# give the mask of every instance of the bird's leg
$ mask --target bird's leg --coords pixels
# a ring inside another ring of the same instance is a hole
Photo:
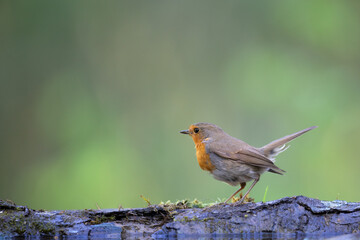
[[[243,203],[243,202],[245,199],[247,195],[248,195],[251,190],[259,180],[260,179],[260,175],[258,178],[256,178],[246,193],[242,198],[240,201],[238,201],[239,204]]]
[[[224,203],[226,203],[230,200],[239,192],[243,189],[245,188],[246,184],[245,182],[241,183],[240,182],[241,188],[238,190],[227,199]]]

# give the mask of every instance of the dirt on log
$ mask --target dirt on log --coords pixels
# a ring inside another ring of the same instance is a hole
[[[185,236],[207,236],[212,237],[223,236],[243,236],[248,237],[255,236],[260,237],[289,234],[294,237],[322,235],[326,234],[331,235],[354,234],[350,236],[359,236],[360,230],[360,203],[351,203],[343,201],[323,201],[302,196],[288,197],[273,201],[263,203],[231,204],[218,204],[204,208],[187,208],[182,204],[170,206],[162,205],[163,206],[153,205],[146,208],[125,209],[89,210],[75,210],[55,211],[33,210],[24,206],[20,206],[8,201],[0,201],[0,237],[28,236],[39,237],[51,237],[80,236],[108,238],[133,237],[163,238]]]

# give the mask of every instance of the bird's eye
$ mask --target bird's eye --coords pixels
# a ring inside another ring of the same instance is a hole
[[[194,128],[194,132],[197,133],[199,132],[199,128]]]

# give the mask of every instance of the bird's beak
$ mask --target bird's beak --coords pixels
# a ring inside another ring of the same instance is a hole
[[[181,131],[180,132],[180,133],[185,134],[189,134],[190,133],[189,130],[183,130]]]

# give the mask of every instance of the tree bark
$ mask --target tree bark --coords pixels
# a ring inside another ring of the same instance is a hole
[[[204,208],[188,208],[183,204],[168,206],[152,205],[146,208],[125,209],[89,210],[76,210],[54,211],[33,210],[23,206],[19,206],[11,202],[0,200],[0,237],[25,236],[67,236],[110,237],[151,237],[156,238],[186,236],[203,236],[214,237],[218,236],[259,237],[278,237],[287,236],[291,237],[314,236],[334,236],[344,234],[360,234],[360,203],[350,203],[343,201],[322,201],[301,196],[288,197],[266,203],[228,204],[218,204]],[[346,235],[352,237],[359,237],[359,235]]]

